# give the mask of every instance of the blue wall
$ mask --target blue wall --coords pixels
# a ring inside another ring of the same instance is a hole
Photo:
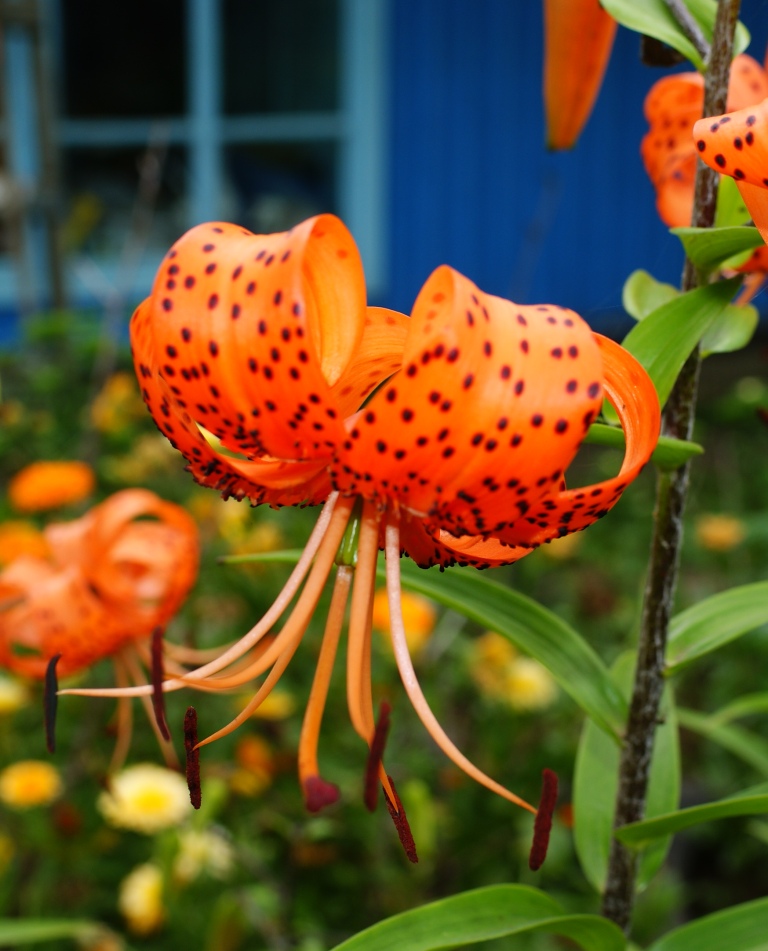
[[[407,313],[426,275],[439,264],[448,263],[466,274],[485,290],[524,303],[556,303],[580,311],[595,328],[620,330],[627,322],[621,310],[621,288],[630,271],[641,266],[660,279],[678,284],[683,261],[679,241],[668,234],[656,215],[654,193],[640,161],[639,143],[647,128],[641,106],[651,84],[671,71],[641,65],[638,35],[620,28],[600,97],[580,141],[570,153],[551,154],[545,149],[541,85],[543,52],[541,3],[533,0],[393,0],[392,51],[391,295],[388,304]],[[768,21],[767,0],[744,0],[742,17],[754,34],[750,53],[762,60]]]

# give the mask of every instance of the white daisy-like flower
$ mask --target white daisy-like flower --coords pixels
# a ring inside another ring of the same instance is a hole
[[[118,895],[118,908],[125,919],[128,930],[139,935],[146,935],[158,929],[166,917],[163,902],[163,882],[161,870],[155,864],[145,863],[134,868],[120,884]]]
[[[138,764],[125,769],[111,778],[109,790],[101,794],[97,801],[97,808],[111,825],[150,835],[177,826],[192,814],[192,810],[186,781],[179,773],[153,764]]]

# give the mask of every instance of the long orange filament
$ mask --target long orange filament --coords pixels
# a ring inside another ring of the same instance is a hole
[[[337,572],[330,606],[313,681],[301,729],[298,752],[298,770],[302,788],[310,777],[319,775],[317,749],[322,719],[343,624],[346,607],[354,573],[350,566],[340,566]]]
[[[238,715],[227,725],[200,742],[199,746],[205,745],[230,733],[249,718],[268,695],[290,661],[298,646],[320,598],[345,531],[352,504],[347,505],[348,500],[342,500],[344,504],[339,505],[317,554],[317,558],[295,607],[275,641],[252,666],[262,671],[274,664],[269,674],[254,696]],[[224,682],[227,688],[245,674],[241,673],[236,677],[222,678],[218,680],[209,679],[207,684]]]
[[[337,493],[332,493],[326,502],[299,561],[293,570],[281,592],[266,613],[252,629],[228,649],[212,661],[182,677],[167,679],[163,685],[164,691],[169,692],[191,686],[205,690],[204,684],[194,683],[220,671],[245,654],[266,635],[288,606],[306,575],[317,552],[333,524],[335,528],[341,523],[340,539],[345,528],[354,503],[354,499],[341,499],[337,504]],[[82,696],[142,696],[152,694],[152,684],[142,684],[134,687],[116,688],[67,688],[59,691],[59,695],[70,694]]]
[[[380,515],[373,503],[366,502],[363,509],[358,542],[357,560],[350,615],[347,655],[347,696],[349,713],[353,727],[360,737],[370,744],[375,731],[375,724],[371,694],[370,657],[371,622],[370,618],[378,550]]]
[[[122,767],[127,757],[132,737],[133,717],[133,708],[131,699],[126,697],[119,697],[117,704],[117,729],[116,740],[109,766],[109,772],[115,772]],[[125,665],[120,656],[116,655],[113,659],[113,663],[116,684],[121,687],[127,685],[128,679]]]
[[[385,535],[386,578],[392,642],[395,656],[402,681],[412,705],[424,726],[441,749],[456,765],[477,782],[511,802],[535,814],[537,809],[489,777],[464,756],[447,736],[428,705],[419,685],[408,650],[401,608],[401,593],[399,563],[400,557],[399,524],[391,520],[386,524]]]

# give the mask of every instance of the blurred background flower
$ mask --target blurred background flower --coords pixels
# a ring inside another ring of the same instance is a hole
[[[145,863],[136,867],[124,878],[119,887],[118,898],[118,908],[125,920],[127,928],[134,934],[144,936],[158,930],[165,920],[165,910],[163,902],[163,877],[160,869],[152,863]]]
[[[489,699],[505,704],[518,711],[531,711],[545,708],[553,702],[557,694],[557,688],[554,679],[544,666],[534,659],[520,655],[508,639],[495,632],[487,632],[474,639],[470,646],[468,663],[470,675],[481,692]]]
[[[173,863],[173,880],[180,885],[187,885],[204,874],[219,880],[227,879],[234,867],[235,855],[232,844],[223,832],[212,829],[203,830],[193,829],[186,829],[179,832],[179,847]]]
[[[95,487],[95,478],[92,468],[86,463],[78,461],[38,461],[30,464],[15,474],[8,485],[8,497],[11,505],[19,512],[39,512],[82,501],[92,494]]]
[[[49,805],[59,797],[63,790],[62,779],[57,769],[49,763],[41,760],[23,760],[10,765],[0,772],[0,800],[11,809],[20,810]]]
[[[699,545],[706,550],[718,552],[727,552],[737,547],[746,539],[746,526],[742,520],[732,515],[724,514],[705,513],[697,517],[694,527],[695,537]]]
[[[150,763],[142,763],[128,767],[109,778],[109,788],[98,796],[97,807],[109,824],[148,835],[152,835],[179,825],[193,814],[186,781],[178,772]]]
[[[437,609],[433,602],[423,596],[405,591],[401,593],[402,616],[409,650],[414,660],[423,651],[433,632],[437,618]],[[391,650],[391,643],[389,638],[390,624],[390,614],[386,589],[380,589],[374,594],[372,623],[374,628],[383,634]]]

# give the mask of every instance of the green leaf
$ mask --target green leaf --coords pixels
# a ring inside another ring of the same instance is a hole
[[[680,291],[672,285],[664,283],[658,281],[645,270],[640,269],[632,272],[625,282],[622,291],[622,303],[625,310],[630,316],[639,321],[664,304],[680,296]]]
[[[718,725],[726,724],[741,718],[757,714],[768,713],[768,692],[758,692],[739,697],[709,716],[710,721]]]
[[[443,573],[438,568],[423,570],[405,558],[401,563],[401,580],[404,587],[422,594],[480,624],[505,636],[519,648],[545,665],[566,693],[617,742],[625,722],[627,710],[625,700],[614,684],[603,662],[582,637],[555,614],[528,597],[482,576],[474,569],[453,568]],[[302,553],[297,549],[226,557],[219,558],[220,563],[269,562],[295,563]],[[380,580],[384,580],[384,570],[381,565],[377,570]]]
[[[452,568],[445,572],[434,569],[421,569],[408,560],[401,563],[402,586],[427,596],[487,628],[505,636],[519,648],[539,661],[549,670],[565,692],[616,741],[624,726],[627,708],[623,697],[600,658],[577,632],[555,614],[532,599],[487,578],[473,569]]]
[[[740,284],[740,277],[700,287],[680,296],[656,309],[632,329],[623,341],[623,346],[638,359],[648,372],[656,387],[660,402],[664,404],[685,361],[716,318],[724,311]]]
[[[561,935],[572,939],[587,951],[624,951],[627,942],[618,927],[605,919],[594,915],[565,914],[555,901],[536,889],[521,885],[491,885],[433,902],[386,919],[341,943],[332,951],[410,951],[437,951],[471,945],[506,936],[539,932]]]
[[[97,922],[79,919],[0,919],[0,946],[29,944],[71,938],[83,942],[92,941],[100,935],[110,933],[106,927]]]
[[[573,794],[575,848],[586,877],[597,891],[602,892],[605,886],[617,789],[620,751],[588,720],[582,731],[576,758]],[[662,703],[662,722],[656,734],[646,808],[646,813],[649,817],[667,813],[678,805],[680,789],[680,759],[678,733],[673,700],[670,692],[665,691]],[[638,877],[638,887],[644,887],[658,870],[664,860],[669,844],[667,839],[653,844],[642,857]],[[612,670],[614,680],[628,699],[631,693],[635,663],[635,653],[627,652],[619,657]]]
[[[688,59],[698,71],[704,72],[705,66],[697,50],[675,18],[664,0],[602,0],[602,5],[622,26],[655,38],[676,50]],[[685,0],[689,11],[700,27],[707,41],[711,43],[717,5],[715,0]],[[738,23],[734,40],[734,56],[746,49],[751,38],[743,24]]]
[[[742,728],[727,724],[723,725],[708,716],[689,709],[678,708],[678,719],[681,726],[714,742],[749,764],[762,774],[768,777],[768,743],[760,737]]]
[[[743,252],[751,251],[764,243],[759,231],[754,227],[742,226],[733,226],[721,228],[705,228],[681,227],[669,229],[681,240],[687,257],[701,270],[710,271]]]
[[[687,460],[704,452],[703,447],[697,443],[661,436],[651,457],[651,461],[661,469],[667,471],[675,469],[684,464]],[[584,442],[589,444],[605,446],[624,450],[626,444],[623,430],[617,426],[595,423],[590,428]]]
[[[763,898],[720,911],[688,923],[668,933],[652,944],[646,951],[768,951],[768,899]]]
[[[667,659],[667,674],[674,674],[693,661],[768,622],[768,582],[757,582],[730,589],[707,598],[675,616],[670,623]]]
[[[744,202],[735,180],[728,176],[721,176],[719,180],[717,199],[716,215],[714,224],[716,228],[744,225],[750,221],[751,216]]]
[[[713,802],[698,805],[651,818],[624,826],[616,831],[616,837],[625,844],[642,848],[658,837],[670,835],[695,825],[733,816],[756,815],[768,812],[768,783],[750,788],[732,796]]]
[[[701,340],[702,355],[707,356],[713,353],[725,353],[743,349],[751,340],[757,328],[759,317],[757,309],[751,305],[742,305],[730,304],[725,309],[713,322]]]

